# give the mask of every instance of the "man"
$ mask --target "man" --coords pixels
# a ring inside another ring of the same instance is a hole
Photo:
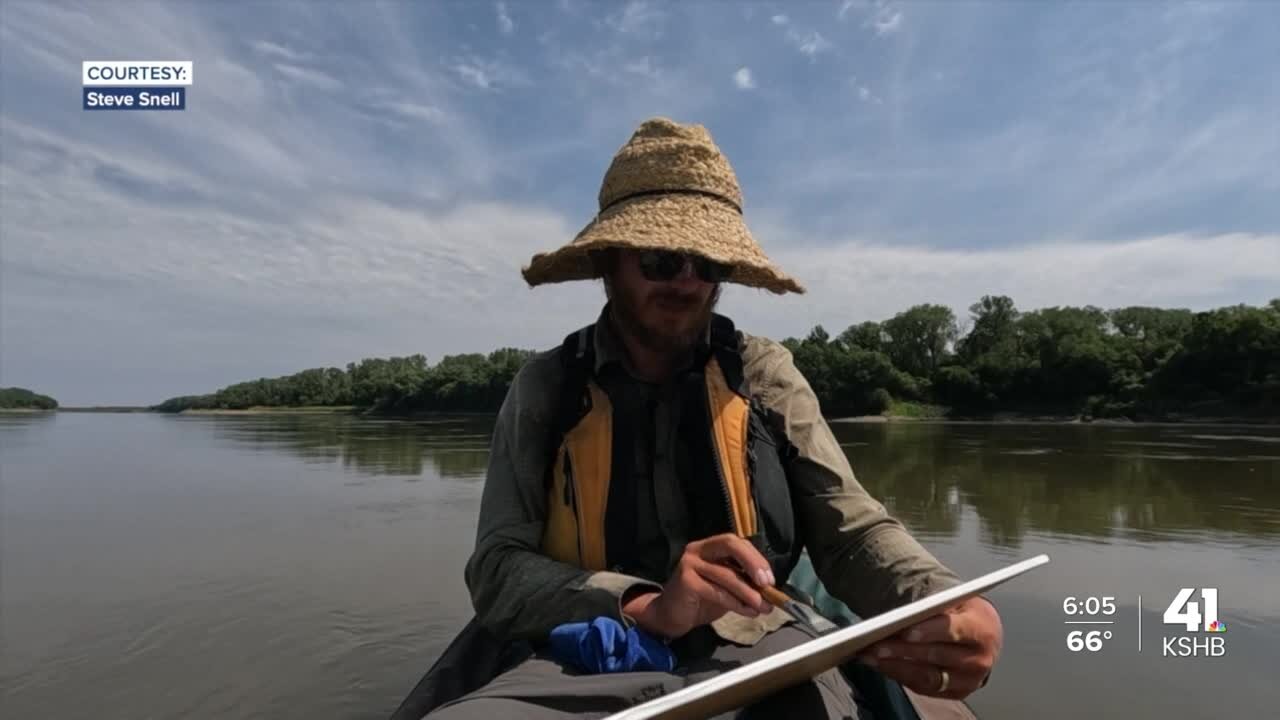
[[[602,183],[598,215],[572,242],[556,251],[535,256],[523,274],[530,285],[601,277],[608,301],[594,324],[569,336],[559,348],[536,356],[517,374],[496,422],[474,553],[465,571],[479,627],[495,638],[529,642],[530,653],[499,668],[494,681],[439,708],[431,718],[598,717],[807,640],[810,636],[764,599],[759,588],[784,584],[804,549],[827,590],[865,618],[960,583],[861,487],[821,414],[816,397],[782,345],[738,331],[714,310],[724,281],[781,293],[805,291],[766,257],[743,222],[741,194],[733,171],[704,128],[659,118],[644,122],[615,157]],[[861,661],[907,687],[922,715],[964,717],[962,699],[984,684],[1001,648],[1002,628],[994,606],[978,598],[873,647]],[[668,642],[681,666],[676,672],[643,671],[599,674],[573,673],[539,650],[554,628],[603,617]],[[874,710],[845,672],[835,669],[750,709],[763,717],[873,717]]]

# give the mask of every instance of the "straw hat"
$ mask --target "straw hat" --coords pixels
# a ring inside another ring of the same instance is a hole
[[[801,285],[774,265],[754,240],[742,217],[742,194],[732,168],[703,125],[683,125],[665,118],[653,118],[642,123],[627,143],[617,152],[604,178],[599,195],[599,213],[571,242],[552,252],[536,254],[521,273],[530,286],[597,277],[588,252],[609,247],[672,250],[694,253],[734,268],[726,281],[776,292],[805,292]]]

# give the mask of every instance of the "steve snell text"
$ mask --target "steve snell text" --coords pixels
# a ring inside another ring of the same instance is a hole
[[[143,90],[135,94],[122,94],[108,90],[104,91],[87,91],[85,101],[87,107],[105,108],[114,107],[181,107],[183,91],[176,89],[168,89],[157,92]]]

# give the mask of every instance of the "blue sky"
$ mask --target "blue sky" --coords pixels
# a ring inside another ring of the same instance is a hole
[[[593,214],[602,171],[639,122],[655,114],[706,125],[737,170],[745,194],[747,222],[768,253],[810,291],[787,299],[734,287],[721,306],[749,331],[781,338],[822,323],[832,332],[927,301],[948,304],[960,314],[983,293],[1009,293],[1021,307],[1149,304],[1201,308],[1280,297],[1280,43],[1280,3],[1182,4],[1163,3],[633,2],[534,1],[431,3],[31,3],[8,0],[0,17],[0,383],[49,392],[65,404],[150,403],[243,380],[376,356],[487,351],[499,346],[546,347],[597,313],[601,290],[591,282],[528,290],[518,271],[533,253],[566,243]],[[184,113],[86,112],[80,109],[81,60],[193,60],[195,73]]]

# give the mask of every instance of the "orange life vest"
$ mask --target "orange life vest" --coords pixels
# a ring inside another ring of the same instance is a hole
[[[744,385],[736,331],[726,317],[715,315],[712,327],[712,350],[702,371],[711,452],[708,466],[714,466],[725,506],[723,529],[752,540],[767,556],[779,577],[787,577],[799,553],[785,468],[795,452],[771,425],[761,403],[753,402]],[[591,375],[594,367],[591,326],[570,335],[560,350],[567,373],[562,395],[562,411],[547,488],[549,502],[541,549],[552,558],[590,571],[609,568],[606,527],[614,448],[614,413],[609,397]]]

